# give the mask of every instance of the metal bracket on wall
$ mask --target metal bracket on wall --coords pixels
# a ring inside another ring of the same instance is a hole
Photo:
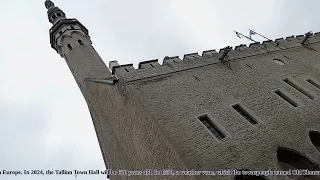
[[[119,80],[117,76],[115,75],[110,76],[112,77],[106,78],[86,78],[83,80],[88,81],[100,83],[105,83],[114,85],[116,81],[117,82]]]
[[[228,46],[224,48],[224,51],[222,55],[219,59],[221,62],[229,68],[231,69],[231,66],[229,62],[229,58],[228,54],[232,49],[232,47]]]
[[[306,32],[304,40],[301,42],[302,45],[307,48],[311,50],[315,50],[311,47],[309,40],[309,39],[312,35],[312,32],[311,31],[307,33]]]

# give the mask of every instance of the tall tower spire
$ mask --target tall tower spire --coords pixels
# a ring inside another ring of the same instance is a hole
[[[66,18],[65,14],[60,8],[56,7],[55,7],[54,3],[50,0],[46,0],[45,3],[45,5],[48,10],[47,12],[49,21],[53,24],[57,22],[61,19],[65,19]]]
[[[89,32],[84,25],[83,25],[76,19],[71,19],[67,18],[64,12],[59,8],[55,6],[51,0],[45,0],[45,6],[48,10],[47,11],[49,22],[53,24],[53,25],[49,32],[50,34],[50,40],[51,46],[61,57],[65,59],[82,93],[86,100],[85,91],[85,84],[84,80],[87,78],[106,78],[111,76],[111,72],[102,60],[99,55],[93,47],[92,42],[89,35]]]

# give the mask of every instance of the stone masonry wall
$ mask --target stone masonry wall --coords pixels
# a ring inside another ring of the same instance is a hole
[[[170,143],[186,165],[188,169],[207,170],[232,169],[267,170],[281,170],[277,155],[280,147],[298,153],[316,164],[320,164],[320,153],[316,146],[312,144],[309,135],[310,131],[320,131],[320,91],[319,87],[320,81],[320,37],[318,33],[308,39],[309,46],[305,47],[301,43],[306,36],[289,37],[285,39],[279,39],[274,42],[268,41],[261,44],[257,43],[252,44],[248,47],[244,45],[238,46],[229,53],[229,60],[230,68],[220,62],[224,49],[219,52],[211,51],[205,51],[201,56],[196,53],[185,55],[183,61],[177,57],[166,58],[161,66],[152,61],[146,62],[154,64],[149,66],[142,62],[141,69],[135,69],[130,65],[123,65],[112,68],[114,72],[123,82],[127,92],[137,98],[133,101],[139,102],[145,111],[144,113],[153,124],[152,128],[158,129],[164,135],[166,140]],[[224,137],[217,137],[215,133],[210,132],[198,118],[205,114]],[[232,179],[233,177],[227,176],[213,177],[203,176],[198,179]],[[289,179],[285,176],[269,176],[269,180],[284,179]],[[149,131],[138,131],[141,137],[151,135]],[[129,124],[134,126],[140,119],[132,119]],[[279,61],[285,64],[280,66]],[[150,139],[151,142],[158,139]]]

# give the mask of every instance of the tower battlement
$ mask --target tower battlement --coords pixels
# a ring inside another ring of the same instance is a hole
[[[224,54],[225,48],[221,48],[217,53],[216,49],[203,51],[201,56],[197,53],[193,53],[185,54],[181,60],[178,56],[174,56],[170,57],[166,56],[163,60],[161,65],[158,61],[158,59],[152,60],[143,61],[139,63],[138,69],[134,69],[133,64],[116,65],[111,68],[112,73],[120,76],[128,81],[155,76],[166,74],[208,65],[222,63],[219,59]],[[306,37],[306,35],[289,36],[285,38],[279,38],[272,41],[268,40],[261,43],[252,43],[248,46],[244,44],[241,44],[235,47],[227,54],[228,58],[227,61],[231,63],[231,69],[233,60],[234,61],[261,55],[262,56],[267,53],[271,53],[280,51],[284,51],[289,49],[302,47],[307,46],[320,41],[320,32],[317,32],[308,37],[305,46],[302,43]]]

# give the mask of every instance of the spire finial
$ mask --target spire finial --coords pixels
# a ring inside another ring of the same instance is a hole
[[[66,19],[66,15],[65,14],[60,8],[56,7],[52,1],[51,0],[47,0],[43,3],[45,3],[45,6],[48,10],[47,11],[49,22],[52,22],[50,23],[54,24],[58,22],[62,19]]]
[[[46,0],[45,3],[46,8],[48,9],[52,7],[54,7],[54,3],[50,0]]]

